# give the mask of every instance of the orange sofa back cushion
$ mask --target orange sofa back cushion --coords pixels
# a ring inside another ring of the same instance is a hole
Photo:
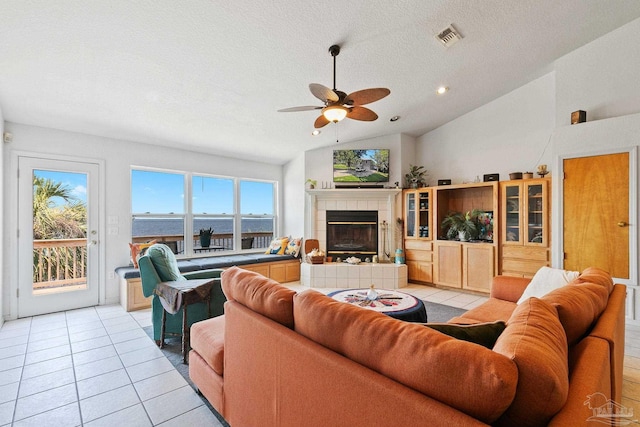
[[[242,269],[238,267],[232,267],[222,272],[221,279],[222,288],[227,300],[234,300],[248,308],[277,322],[291,329],[293,328],[293,298],[295,292],[281,285],[277,282],[258,273]]]
[[[613,289],[614,284],[611,275],[606,271],[596,267],[588,267],[582,272],[578,278],[570,284],[590,283],[594,283],[602,286],[606,288],[609,294],[610,294]]]
[[[487,423],[495,421],[511,403],[514,398],[518,374],[515,364],[507,358],[479,345],[458,340],[421,325],[400,321],[378,313],[337,301],[318,292],[310,290],[294,296],[295,331],[308,338],[356,362]]]
[[[533,426],[546,425],[553,415],[563,407],[567,399],[569,388],[568,355],[567,339],[555,308],[545,301],[532,297],[520,304],[514,311],[505,329],[496,342],[493,351],[505,355],[514,361],[518,368],[518,382],[516,396],[512,404],[495,425],[501,426]]]
[[[572,346],[588,333],[606,307],[609,295],[607,288],[601,285],[592,283],[583,283],[581,284],[571,284],[555,290],[541,298],[543,300],[549,303],[557,309],[559,319],[565,331],[569,346]]]

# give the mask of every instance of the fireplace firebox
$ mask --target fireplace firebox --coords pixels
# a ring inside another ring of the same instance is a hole
[[[334,261],[338,256],[343,260],[349,257],[357,257],[364,261],[367,258],[371,258],[377,254],[378,246],[378,211],[326,211],[326,233],[327,255],[333,257]]]

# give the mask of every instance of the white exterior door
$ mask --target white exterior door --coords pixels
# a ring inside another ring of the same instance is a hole
[[[100,166],[95,163],[43,159],[32,157],[19,157],[18,200],[18,318],[97,305],[99,301],[99,223],[98,211]]]

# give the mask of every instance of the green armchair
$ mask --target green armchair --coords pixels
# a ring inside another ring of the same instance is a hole
[[[138,261],[144,297],[153,296],[152,307],[153,339],[160,345],[162,318],[164,309],[159,298],[154,292],[158,283],[165,281],[187,280],[194,279],[217,278],[212,288],[210,302],[211,316],[215,317],[223,314],[223,306],[226,300],[221,288],[220,277],[222,269],[213,269],[181,274],[178,268],[175,256],[168,246],[161,244],[155,244],[148,249],[145,255],[141,256]],[[187,323],[189,327],[194,323],[208,318],[208,311],[206,303],[189,304]],[[176,314],[167,313],[166,318],[165,334],[182,335],[182,307]]]

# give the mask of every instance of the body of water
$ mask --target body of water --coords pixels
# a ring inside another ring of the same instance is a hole
[[[184,231],[184,222],[182,219],[152,218],[135,218],[132,223],[132,237],[147,236],[176,235],[182,235]],[[233,232],[233,219],[194,219],[194,234],[198,234],[199,230],[211,227],[215,234],[224,234]],[[269,232],[273,232],[273,220],[260,218],[242,219],[242,233]]]

